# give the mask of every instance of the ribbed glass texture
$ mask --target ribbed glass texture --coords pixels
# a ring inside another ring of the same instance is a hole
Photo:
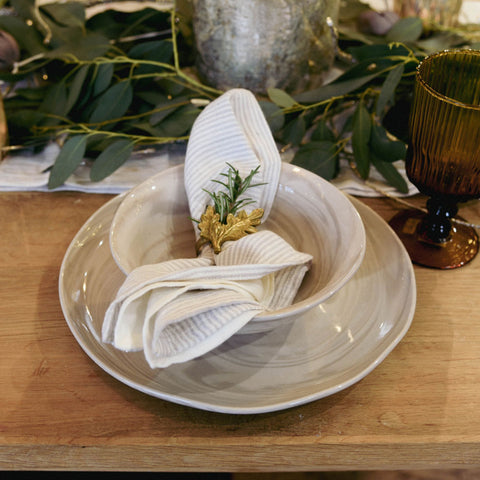
[[[417,69],[414,98],[409,125],[409,145],[406,164],[408,177],[422,192],[428,195],[451,196],[460,201],[470,198],[480,197],[480,51],[470,50],[442,51],[423,60]]]

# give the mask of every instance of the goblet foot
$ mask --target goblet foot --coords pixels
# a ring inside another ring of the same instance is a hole
[[[472,260],[476,255],[479,249],[479,240],[476,230],[463,224],[453,223],[448,237],[439,243],[429,239],[425,232],[425,225],[428,221],[429,215],[416,210],[403,210],[396,215],[389,221],[390,225],[397,234],[407,250],[412,261],[419,265],[440,269],[451,269],[463,266]]]

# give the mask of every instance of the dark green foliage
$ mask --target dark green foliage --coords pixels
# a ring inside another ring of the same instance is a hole
[[[177,28],[171,12],[147,8],[130,13],[108,10],[87,19],[84,4],[74,1],[36,6],[34,0],[9,0],[17,15],[0,16],[0,28],[14,36],[21,48],[21,60],[13,72],[0,72],[0,79],[11,84],[11,93],[3,99],[11,144],[26,146],[41,146],[52,140],[62,143],[62,150],[51,169],[49,186],[53,188],[62,184],[85,157],[92,161],[91,178],[96,182],[111,174],[127,160],[136,146],[185,141],[196,118],[204,105],[222,93],[199,82],[185,71],[194,70],[194,50],[191,38],[182,36],[189,28]],[[362,178],[367,179],[372,165],[393,185],[402,192],[407,188],[392,163],[405,157],[406,126],[416,67],[421,59],[431,51],[468,44],[456,31],[424,31],[421,21],[415,18],[399,20],[384,37],[362,34],[355,26],[355,18],[369,7],[357,0],[348,0],[341,10],[339,46],[353,61],[342,65],[343,73],[333,81],[318,88],[292,95],[277,88],[269,89],[267,98],[258,99],[277,144],[294,149],[294,163],[332,180],[339,172],[339,158],[347,158]]]

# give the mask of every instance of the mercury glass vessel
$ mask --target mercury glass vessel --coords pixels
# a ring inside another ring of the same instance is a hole
[[[264,93],[269,87],[277,87],[291,92],[300,91],[320,84],[324,72],[330,68],[335,57],[336,41],[332,26],[338,19],[339,0],[221,0],[193,0],[193,23],[198,59],[197,67],[204,80],[217,88],[224,89],[242,87],[258,93]]]

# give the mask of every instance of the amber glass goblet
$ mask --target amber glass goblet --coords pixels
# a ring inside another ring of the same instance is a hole
[[[420,192],[428,196],[427,206],[428,214],[408,210],[401,212],[392,219],[390,223],[405,245],[413,262],[425,266],[445,269],[463,266],[475,257],[478,251],[478,237],[474,228],[452,221],[457,212],[459,203],[480,197],[480,50],[450,50],[428,56],[419,64],[416,74],[414,97],[409,120],[409,142],[406,161],[407,175]]]

